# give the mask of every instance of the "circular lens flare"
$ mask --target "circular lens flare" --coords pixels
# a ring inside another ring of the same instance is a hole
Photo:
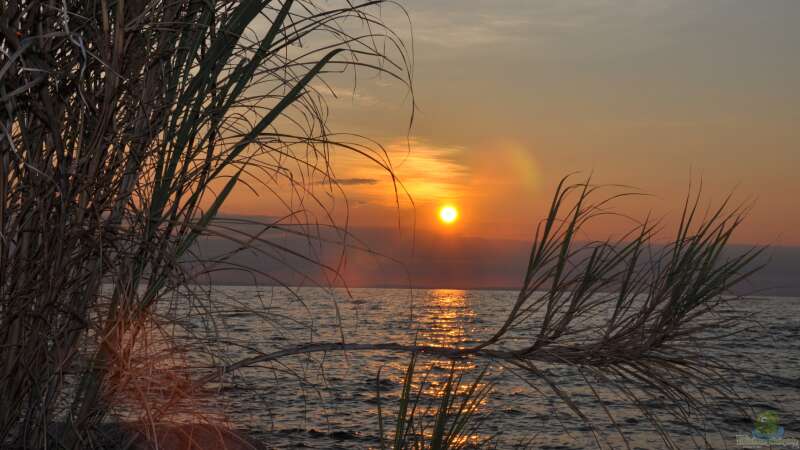
[[[455,207],[451,206],[443,206],[439,211],[439,217],[441,221],[447,224],[451,224],[455,222],[458,218],[459,213]]]

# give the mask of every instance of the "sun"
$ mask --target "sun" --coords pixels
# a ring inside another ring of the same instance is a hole
[[[443,206],[439,211],[439,217],[442,222],[446,224],[452,224],[458,219],[459,213],[455,207],[447,205],[449,206]]]

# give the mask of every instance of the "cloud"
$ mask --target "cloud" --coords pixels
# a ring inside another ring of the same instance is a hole
[[[325,84],[320,82],[311,84],[310,88],[328,101],[337,101],[337,105],[343,106],[352,105],[360,107],[369,107],[378,105],[381,103],[377,97],[364,93],[363,89],[360,90],[353,87],[347,87],[330,83]]]
[[[505,45],[511,42],[538,40],[570,33],[632,21],[639,21],[661,14],[687,0],[635,0],[631,1],[613,0],[572,0],[568,2],[561,0],[508,0],[501,2],[474,0],[458,0],[409,5],[415,40],[451,49],[468,48],[484,45],[501,44]]]
[[[391,168],[395,178],[384,168],[358,154],[338,154],[333,165],[338,178],[339,185],[353,187],[346,192],[349,198],[390,206],[396,206],[397,196],[405,198],[407,193],[417,202],[433,202],[458,198],[464,196],[464,188],[470,175],[470,169],[462,162],[464,149],[457,147],[442,147],[412,139],[411,141],[399,140],[385,146],[382,151],[370,155]]]
[[[463,48],[508,41],[519,35],[520,30],[527,25],[527,20],[511,17],[493,17],[480,14],[463,14],[458,17],[452,17],[440,14],[414,14],[414,38],[422,42],[434,44],[448,48]]]
[[[376,185],[379,181],[378,179],[370,178],[342,178],[335,180],[334,184],[338,184],[343,186],[364,185]]]

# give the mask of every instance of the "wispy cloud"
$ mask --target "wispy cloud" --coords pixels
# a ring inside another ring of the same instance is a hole
[[[367,185],[374,185],[379,183],[379,180],[374,178],[341,178],[336,180],[336,184],[344,186]]]
[[[569,0],[513,0],[501,2],[474,0],[460,0],[456,2],[448,1],[428,2],[411,8],[415,40],[452,49],[543,38],[549,36],[555,36],[574,31],[581,31],[614,23],[624,23],[630,19],[640,19],[659,14],[687,0]]]
[[[351,100],[352,104],[358,105],[360,107],[368,107],[378,105],[379,101],[377,97],[367,94],[362,90],[322,83],[312,83],[311,88],[327,100],[342,100],[344,99]],[[344,102],[340,102],[342,107],[346,104]]]
[[[470,173],[469,168],[461,162],[463,149],[456,147],[441,147],[418,141],[411,140],[410,144],[404,141],[398,141],[387,146],[381,158],[389,164],[394,174],[394,178],[386,170],[358,155],[340,155],[336,162],[336,174],[341,177],[338,181],[340,185],[349,187],[348,196],[367,200],[374,203],[395,204],[395,182],[400,196],[406,196],[404,190],[417,202],[437,201],[461,197]]]
[[[423,43],[428,43],[450,48],[472,47],[478,45],[486,45],[510,40],[518,36],[520,31],[526,27],[528,23],[527,19],[494,15],[461,13],[462,14],[442,14],[433,12],[415,14],[413,18],[415,39]]]

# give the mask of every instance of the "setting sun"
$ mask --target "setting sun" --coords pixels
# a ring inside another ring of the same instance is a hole
[[[452,206],[443,206],[439,211],[439,217],[441,221],[447,224],[451,224],[455,222],[458,218],[459,214],[457,209]]]

